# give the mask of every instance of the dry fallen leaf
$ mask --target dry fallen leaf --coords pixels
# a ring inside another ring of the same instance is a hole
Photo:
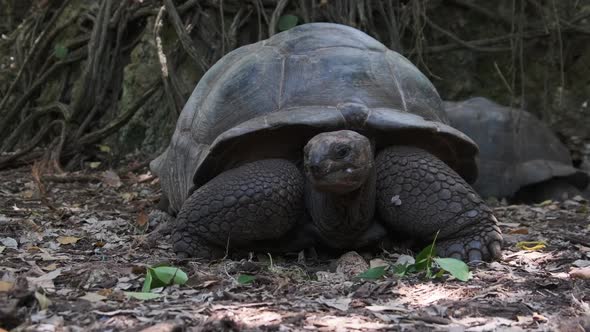
[[[347,311],[351,302],[351,298],[345,297],[330,299],[329,299],[321,297],[317,300],[320,303],[322,303],[327,306],[343,311]]]
[[[148,214],[145,211],[141,210],[137,216],[136,220],[136,224],[138,228],[143,229],[147,228],[147,227],[149,220]]]
[[[538,313],[533,313],[533,315],[532,317],[534,321],[539,322],[546,322],[549,320],[546,317]]]
[[[94,169],[98,168],[101,164],[101,162],[90,162],[89,165],[90,168]]]
[[[73,244],[77,243],[80,239],[80,238],[69,236],[61,236],[56,239],[60,244],[64,245]]]
[[[108,186],[117,188],[121,186],[122,184],[121,180],[117,173],[111,170],[108,170],[103,172],[101,177],[104,184]]]
[[[528,228],[519,228],[515,229],[508,231],[509,234],[529,234]]]
[[[521,225],[520,223],[504,222],[498,222],[497,224],[500,226],[511,227],[515,228],[516,227],[520,226]]]
[[[344,254],[339,258],[337,262],[336,273],[340,273],[348,277],[355,276],[367,270],[369,266],[362,256],[360,256],[356,251],[351,251]]]
[[[4,246],[11,249],[18,249],[18,245],[17,241],[13,238],[9,237],[3,237],[5,238],[0,238],[0,243]]]
[[[154,177],[153,176],[149,171],[146,173],[142,174],[138,176],[138,182],[142,183],[150,180]]]
[[[50,264],[41,268],[45,271],[53,271],[57,269],[57,264],[55,263],[51,263],[53,264]]]
[[[114,291],[110,288],[105,288],[107,289],[101,289],[96,292],[98,294],[105,297],[110,297],[113,292]]]
[[[571,270],[570,270],[569,274],[571,278],[586,279],[590,279],[590,267],[585,267],[583,268],[574,268]]]
[[[409,310],[400,305],[393,305],[389,304],[387,305],[373,305],[365,306],[365,308],[371,311],[376,312],[389,311],[405,313]]]
[[[31,246],[27,248],[26,247],[27,252],[32,253],[42,252],[42,249],[37,246]]]
[[[14,283],[7,281],[0,281],[0,292],[7,292],[13,288],[14,284]]]
[[[382,266],[388,267],[390,264],[384,260],[379,258],[375,258],[375,259],[370,260],[369,264],[369,268],[374,268]]]
[[[99,302],[104,300],[108,298],[107,297],[94,292],[89,292],[82,296],[78,298],[85,300],[86,300],[90,302]]]
[[[415,262],[415,258],[409,255],[408,255],[403,254],[399,256],[395,264],[396,265],[405,265],[414,264]]]
[[[52,280],[61,275],[61,268],[41,276],[37,277],[26,277],[30,289],[42,288],[48,291],[52,291],[56,288]]]
[[[111,148],[107,145],[98,145],[99,150],[102,152],[109,153],[111,152]]]
[[[516,247],[522,250],[526,250],[533,251],[540,250],[546,248],[546,246],[545,242],[541,241],[521,241],[516,244]]]
[[[582,245],[576,244],[575,247],[580,251],[584,253],[590,253],[590,247],[587,247]]]
[[[124,201],[128,202],[137,197],[138,194],[134,192],[127,192],[120,194],[121,197]]]
[[[198,287],[205,288],[206,288],[212,285],[219,283],[219,280],[207,280],[198,285]]]

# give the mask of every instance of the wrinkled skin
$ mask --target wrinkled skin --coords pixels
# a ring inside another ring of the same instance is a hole
[[[252,250],[261,249],[280,252],[299,250],[315,245],[341,249],[352,249],[373,244],[389,235],[404,235],[422,242],[431,241],[438,231],[437,247],[440,255],[455,257],[467,261],[494,260],[500,257],[502,236],[491,211],[467,183],[447,165],[425,150],[409,146],[393,146],[374,152],[370,139],[354,131],[343,130],[318,134],[309,140],[304,149],[303,171],[297,168],[293,162],[282,159],[267,159],[251,162],[222,173],[192,193],[179,212],[173,236],[174,248],[180,257],[220,258],[228,250]]]

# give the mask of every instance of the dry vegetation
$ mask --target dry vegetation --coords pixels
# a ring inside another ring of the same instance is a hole
[[[60,171],[63,163],[68,170],[79,169],[84,160],[105,160],[98,145],[110,143],[118,156],[141,147],[144,152],[155,152],[165,146],[179,112],[198,79],[221,56],[241,45],[265,38],[278,32],[282,18],[293,14],[299,23],[319,21],[339,22],[364,30],[391,48],[407,56],[430,76],[445,98],[458,98],[476,94],[487,95],[509,104],[528,104],[537,113],[556,111],[564,107],[579,108],[575,89],[586,90],[586,79],[576,77],[590,71],[585,47],[590,31],[590,3],[586,1],[526,0],[498,1],[489,3],[460,0],[431,1],[307,0],[250,0],[126,1],[50,0],[24,1],[2,0],[5,20],[1,27],[0,56],[0,168],[19,165],[43,158],[50,161],[48,172]],[[578,135],[565,128],[566,136]]]

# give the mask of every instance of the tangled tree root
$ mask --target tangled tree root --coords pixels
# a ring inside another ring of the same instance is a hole
[[[185,83],[179,74],[182,63],[190,62],[201,75],[221,56],[241,45],[266,38],[284,28],[281,20],[287,15],[295,15],[300,22],[329,21],[347,24],[366,31],[389,47],[406,55],[427,71],[427,55],[461,49],[476,52],[506,52],[512,55],[511,76],[501,78],[512,94],[520,88],[520,94],[524,95],[524,49],[531,40],[548,39],[557,46],[559,71],[564,72],[563,39],[570,35],[590,35],[589,12],[577,11],[574,4],[557,6],[555,1],[522,0],[518,3],[506,0],[492,9],[470,1],[454,0],[440,2],[387,0],[383,1],[355,0],[328,1],[300,0],[164,0],[126,1],[108,0],[98,1],[51,0],[32,2],[28,16],[17,26],[12,15],[5,36],[0,43],[0,169],[43,159],[50,161],[59,171],[61,163],[73,160],[84,154],[92,154],[96,146],[123,127],[147,104],[163,101],[161,111],[171,114],[171,122],[178,115],[195,82]],[[145,34],[149,34],[156,45],[160,73],[152,77],[151,85],[129,107],[121,108],[125,70],[131,53]],[[440,23],[437,16],[428,14],[441,8],[435,6],[453,6],[454,10],[461,9],[476,20],[486,20],[506,31],[504,35],[475,40],[466,39],[460,29]],[[8,0],[0,0],[1,5],[15,3]],[[507,8],[505,12],[497,12],[498,8]]]

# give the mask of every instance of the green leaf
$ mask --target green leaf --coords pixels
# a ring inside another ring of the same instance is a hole
[[[413,264],[409,265],[407,264],[397,264],[393,265],[393,273],[401,277],[405,276],[407,273],[411,272],[411,267],[413,267]]]
[[[384,276],[386,272],[386,266],[376,266],[378,267],[371,268],[360,274],[355,277],[358,278],[375,280],[380,278]]]
[[[436,253],[434,243],[429,245],[420,251],[416,257],[414,266],[417,271],[428,271],[431,265],[431,262],[433,257]]]
[[[256,278],[255,276],[244,274],[240,274],[242,275],[239,275],[237,280],[239,284],[249,284],[253,282]]]
[[[431,273],[432,261],[436,254],[436,249],[435,245],[439,232],[438,230],[431,244],[422,250],[416,257],[416,262],[414,266],[417,271],[425,271],[428,278],[432,277]]]
[[[140,300],[146,300],[155,299],[161,297],[161,296],[162,295],[148,292],[124,292],[126,296]]]
[[[289,14],[288,15],[284,15],[280,17],[278,23],[278,27],[279,31],[284,31],[292,28],[296,26],[299,20],[298,16],[293,15]]]
[[[142,292],[149,292],[152,288],[156,288],[151,286],[153,282],[153,270],[150,268],[148,268],[146,274],[144,282],[142,288]]]
[[[175,267],[163,266],[152,268],[148,268],[145,279],[142,289],[143,292],[148,292],[153,289],[156,288],[168,286],[173,284],[182,285],[186,283],[188,279],[187,274],[180,269]]]
[[[62,45],[59,45],[59,44],[55,46],[54,51],[54,55],[59,59],[64,59],[67,55],[69,52],[68,48]]]
[[[188,280],[188,277],[186,273],[180,269],[175,267],[164,266],[160,266],[152,269],[154,274],[154,278],[160,281],[166,285],[170,285],[174,284],[181,285],[185,284]]]
[[[435,258],[434,260],[438,265],[442,269],[448,272],[456,278],[462,281],[466,281],[471,278],[471,274],[467,265],[463,261],[453,258]]]
[[[443,270],[445,269],[440,269],[433,277],[433,279],[442,277],[447,271]]]

